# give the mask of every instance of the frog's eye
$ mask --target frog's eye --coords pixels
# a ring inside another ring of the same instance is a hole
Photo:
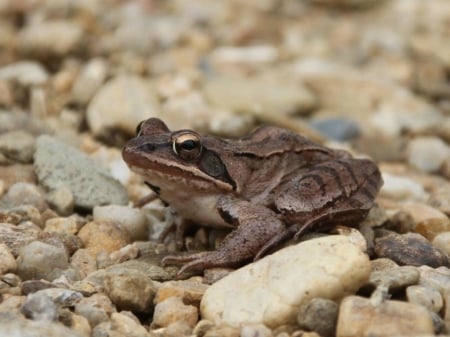
[[[190,132],[191,133],[184,133],[180,134],[174,138],[173,143],[173,150],[181,159],[189,161],[196,159],[199,157],[202,151],[202,144],[200,138],[200,136],[194,133]]]
[[[140,136],[141,134],[141,132],[142,126],[145,121],[141,121],[141,123],[140,121],[136,128],[136,136]]]

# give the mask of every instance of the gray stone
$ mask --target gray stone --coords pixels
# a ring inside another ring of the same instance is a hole
[[[0,223],[0,242],[4,243],[9,248],[13,255],[14,256],[18,256],[19,252],[22,247],[37,239],[40,229],[36,227],[18,226],[6,223]]]
[[[112,313],[116,311],[110,299],[104,294],[93,294],[92,296],[84,298],[79,302],[75,305],[75,312],[80,315],[86,317],[89,323],[92,328],[98,325],[102,322],[106,322],[109,321],[109,317]]]
[[[140,77],[129,75],[119,75],[102,86],[92,99],[88,107],[86,118],[89,126],[94,135],[101,135],[106,136],[110,130],[121,130],[129,134],[135,134],[136,125],[143,120],[152,117],[157,117],[159,108],[155,91],[150,81]]]
[[[56,304],[51,298],[40,291],[40,292],[35,293],[28,295],[26,300],[21,307],[21,311],[25,317],[35,320],[48,321],[57,321],[58,308]]]
[[[49,208],[42,193],[36,185],[29,183],[21,183],[19,182],[10,187],[7,193],[1,198],[0,203],[0,208],[7,209],[15,209],[16,212],[18,207],[23,209],[23,205],[29,205],[34,207],[41,212]]]
[[[335,336],[336,326],[339,308],[338,304],[332,300],[320,298],[314,298],[308,303],[300,307],[297,317],[297,322],[301,328],[310,331],[314,331],[323,337],[331,337]]]
[[[64,270],[69,267],[67,251],[65,249],[60,247],[56,247],[39,241],[34,241],[21,248],[19,256],[17,260],[18,266],[18,274],[23,280],[36,279],[54,280],[63,274]]]
[[[347,141],[352,139],[356,137],[360,134],[359,126],[356,122],[349,119],[343,118],[331,118],[324,118],[311,121],[311,126],[328,138],[332,140],[343,141]]]
[[[40,136],[37,141],[37,147],[35,157],[35,167],[40,183],[51,191],[66,187],[70,189],[75,199],[75,205],[82,208],[91,209],[95,206],[109,204],[126,204],[128,200],[128,196],[124,187],[84,153],[50,136]]]

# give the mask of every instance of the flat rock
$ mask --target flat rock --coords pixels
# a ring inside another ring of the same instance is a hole
[[[117,180],[113,179],[107,171],[102,168],[84,153],[50,136],[44,135],[37,139],[35,158],[35,169],[40,183],[51,191],[66,187],[70,189],[75,199],[75,206],[82,208],[91,209],[95,206],[99,205],[114,204],[126,204],[128,201],[128,196],[126,190]]]
[[[427,265],[432,267],[449,266],[449,261],[447,256],[431,244],[426,238],[419,234],[415,233],[408,233],[404,234],[393,234],[382,237],[375,240],[375,252],[378,257],[386,257],[391,259],[400,265],[407,265],[416,266]]]
[[[88,124],[92,132],[96,135],[106,135],[109,131],[114,129],[123,131],[131,135],[135,133],[136,125],[147,118],[153,117],[157,117],[159,108],[155,90],[150,82],[144,78],[132,75],[119,75],[103,85],[94,96],[89,104],[86,116]]]
[[[238,326],[248,323],[261,323],[271,327],[295,322],[298,308],[312,299],[317,297],[337,300],[356,290],[368,280],[371,268],[368,257],[346,237],[336,235],[311,240],[286,248],[231,273],[208,288],[205,293],[201,302],[201,309],[202,317],[210,320],[217,324],[225,323],[234,326]]]
[[[349,296],[342,301],[338,319],[336,337],[372,337],[409,336],[434,335],[434,328],[430,313],[423,306],[410,303],[389,300],[377,305],[372,304],[370,299],[363,298],[358,296]]]

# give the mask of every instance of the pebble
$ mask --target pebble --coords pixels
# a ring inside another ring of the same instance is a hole
[[[148,221],[143,210],[138,208],[131,208],[127,206],[113,205],[109,205],[107,206],[96,206],[93,210],[93,217],[94,221],[112,221],[118,224],[127,231],[130,236],[132,241],[145,241],[149,239],[149,226]]]
[[[9,272],[15,272],[17,268],[17,263],[15,259],[7,245],[3,243],[0,243],[0,275],[3,275]]]
[[[313,298],[310,302],[301,306],[297,316],[297,322],[300,328],[310,331],[314,331],[323,337],[331,337],[335,336],[336,326],[339,308],[337,303],[329,299],[317,298]]]
[[[152,328],[166,327],[173,323],[178,322],[182,322],[188,325],[193,329],[196,324],[198,320],[198,310],[195,306],[189,305],[184,304],[182,299],[178,297],[169,297],[161,302],[157,303],[154,309],[152,324]]]
[[[0,242],[5,243],[16,258],[19,253],[20,249],[24,246],[37,239],[40,228],[34,225],[27,223],[23,223],[19,225],[14,225],[0,222]]]
[[[28,56],[40,58],[44,59],[50,57],[60,57],[64,55],[68,55],[79,50],[82,46],[84,35],[83,29],[77,24],[68,20],[60,21],[43,21],[24,26],[17,36],[17,45],[20,52]]]
[[[23,163],[25,164],[33,162],[33,157],[35,150],[35,138],[29,132],[22,130],[18,130],[16,131],[12,131],[0,134],[0,153],[2,154],[13,163]]]
[[[394,175],[386,172],[382,172],[382,176],[384,183],[380,191],[380,196],[400,201],[405,200],[411,201],[413,200],[420,201],[424,201],[428,199],[429,195],[421,185],[412,179],[402,176]]]
[[[269,328],[295,321],[298,307],[315,297],[339,299],[353,290],[357,289],[367,281],[370,273],[370,264],[367,256],[345,236],[329,236],[310,240],[285,248],[231,273],[208,288],[201,301],[201,316],[218,324],[224,323],[235,326],[246,323],[266,324]]]
[[[232,77],[219,77],[210,79],[204,84],[203,91],[209,103],[217,107],[231,111],[236,112],[255,114],[290,114],[310,111],[316,103],[315,98],[309,91],[298,83],[290,81],[285,78],[278,77],[266,76],[234,78]],[[282,86],[284,90],[277,90]]]
[[[70,317],[71,321],[71,323],[70,328],[81,335],[83,337],[90,337],[91,335],[92,330],[88,321],[86,318],[80,315],[74,314],[72,313]]]
[[[428,266],[419,266],[420,276],[419,285],[424,285],[422,286],[428,287],[439,290],[442,295],[450,294],[450,272],[449,268],[441,267],[437,269],[434,269]]]
[[[58,247],[38,241],[33,241],[20,249],[20,253],[17,259],[18,269],[17,267],[18,274],[23,280],[36,279],[43,279],[51,281],[62,275],[65,269],[69,267],[67,251],[64,248]]]
[[[108,65],[105,59],[98,58],[94,58],[87,62],[87,64],[82,68],[80,73],[73,85],[71,92],[71,101],[81,105],[85,105],[89,103],[91,99],[95,94],[101,87],[105,80],[108,73]]]
[[[56,189],[47,194],[47,198],[46,199],[50,206],[60,215],[69,215],[73,213],[75,205],[75,198],[70,188],[66,186],[61,187]]]
[[[13,164],[15,165],[4,166],[0,166],[0,178],[3,183],[3,188],[5,191],[10,187],[15,184],[20,182],[25,183],[36,183],[36,177],[33,166],[31,165]]]
[[[0,79],[15,82],[24,87],[45,85],[49,79],[49,74],[41,64],[33,61],[20,61],[1,67],[0,68]]]
[[[449,232],[450,230],[450,219],[446,218],[430,218],[420,222],[414,227],[414,231],[422,235],[428,239],[428,240],[433,241],[436,236],[442,233]]]
[[[390,292],[394,293],[407,287],[418,283],[420,277],[420,273],[418,269],[414,267],[406,266],[401,267],[396,267],[386,270],[376,271],[372,271],[370,278],[368,283],[372,285],[375,288],[379,286],[383,286],[387,287]]]
[[[95,258],[88,250],[84,249],[78,249],[71,257],[70,262],[70,266],[77,270],[80,274],[81,279],[85,278],[92,273],[97,270],[97,262]]]
[[[119,336],[136,337],[150,337],[150,335],[144,327],[142,326],[137,318],[129,312],[119,312],[121,313],[114,312],[111,316],[111,331]]]
[[[427,265],[432,267],[449,266],[449,261],[447,256],[431,244],[426,238],[419,234],[415,233],[408,233],[404,234],[393,234],[382,237],[375,240],[375,252],[378,257],[386,257],[391,259],[400,265],[407,265],[416,266]]]
[[[136,127],[141,121],[151,117],[158,117],[159,105],[152,83],[147,79],[132,75],[119,75],[105,83],[97,92],[92,99],[88,106],[86,117],[90,130],[97,136],[105,136],[109,130],[120,130],[134,136]]]
[[[440,250],[448,256],[450,256],[450,232],[444,232],[435,236],[432,242],[433,246],[434,246]]]
[[[69,234],[76,235],[80,229],[84,224],[84,220],[80,217],[76,215],[72,215],[67,217],[57,217],[49,219],[45,222],[44,232],[54,232],[62,234]]]
[[[431,312],[439,313],[443,307],[444,304],[442,296],[439,291],[433,288],[417,285],[413,285],[406,288],[406,297],[409,302],[421,305]]]
[[[126,204],[128,201],[127,193],[124,187],[84,153],[50,136],[40,136],[37,140],[35,158],[35,168],[40,183],[51,191],[56,190],[64,186],[70,189],[75,199],[75,205],[80,208],[91,209],[95,206],[109,204]]]
[[[65,337],[81,337],[78,333],[73,331],[69,328],[59,323],[55,322],[41,321],[37,321],[21,319],[0,319],[0,336],[28,336],[33,337],[37,336],[56,337],[64,336]]]
[[[435,137],[416,137],[410,141],[407,151],[409,164],[421,171],[430,173],[437,172],[443,164],[446,158],[450,157],[450,148],[442,139]]]
[[[447,183],[442,185],[432,192],[428,201],[428,204],[432,207],[444,213],[448,216],[450,216],[450,184]]]
[[[8,191],[3,197],[0,201],[0,208],[10,209],[19,208],[24,209],[22,205],[29,205],[34,207],[41,212],[47,209],[48,205],[40,189],[36,185],[29,183],[16,183],[8,189]]]
[[[79,238],[83,241],[85,249],[95,258],[100,252],[105,252],[109,253],[118,250],[131,242],[130,236],[127,231],[115,223],[110,221],[91,221],[84,225],[80,230],[78,234]]]
[[[37,292],[37,291],[50,288],[52,288],[55,286],[49,281],[44,280],[40,279],[42,280],[27,280],[22,282],[21,285],[22,295],[26,295]]]
[[[389,300],[383,302],[377,305],[373,305],[370,299],[357,296],[348,296],[341,302],[337,326],[336,337],[353,337],[351,336],[366,337],[372,336],[381,337],[388,337],[398,335],[409,336],[430,335],[434,335],[434,328],[432,319],[430,314],[425,308],[420,305],[405,302]]]
[[[116,312],[116,310],[110,299],[104,294],[94,294],[91,296],[82,298],[75,306],[75,313],[86,318],[92,328],[93,328],[103,322],[108,322],[109,318],[112,313]]]
[[[38,292],[33,294],[28,295],[26,299],[21,308],[21,311],[24,315],[27,318],[38,321],[56,321],[57,319],[58,310],[57,306],[50,297],[43,295]]]
[[[326,118],[314,120],[310,123],[312,127],[321,133],[329,139],[339,141],[349,141],[355,138],[360,135],[359,125],[354,121],[346,118],[330,117],[331,118]]]
[[[170,297],[178,297],[182,299],[185,304],[193,305],[199,307],[201,299],[204,293],[208,287],[208,285],[204,284],[200,278],[194,278],[196,277],[186,280],[164,282],[159,286],[154,300],[155,304],[157,304],[165,300]]]
[[[144,273],[134,269],[123,267],[125,268],[120,268],[110,269],[104,279],[104,291],[119,310],[129,310],[135,312],[150,312],[153,308],[153,301],[156,291],[156,287],[152,280]]]

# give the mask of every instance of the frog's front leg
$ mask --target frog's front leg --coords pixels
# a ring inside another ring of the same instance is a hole
[[[237,227],[229,234],[225,238],[216,251],[211,251],[192,254],[184,256],[167,256],[162,260],[163,265],[172,264],[186,264],[178,271],[177,275],[180,275],[186,271],[194,269],[202,269],[214,267],[220,267],[235,266],[245,261],[251,260],[255,255],[272,237],[277,235],[285,230],[285,226],[273,211],[263,206],[254,205],[246,201],[231,201],[227,199],[223,202],[219,202],[218,208],[221,215],[227,222]]]

